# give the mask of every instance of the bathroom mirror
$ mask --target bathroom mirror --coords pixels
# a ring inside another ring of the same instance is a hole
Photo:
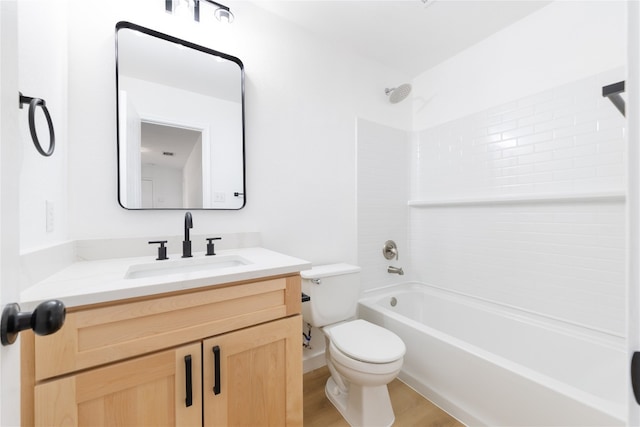
[[[119,22],[116,26],[116,66],[119,204],[126,209],[241,209],[245,204],[244,133],[244,70],[242,62],[238,58],[127,22]]]

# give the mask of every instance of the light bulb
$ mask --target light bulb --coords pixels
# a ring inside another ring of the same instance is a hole
[[[222,8],[218,8],[214,13],[215,16],[218,21],[226,23],[232,23],[234,19],[234,15],[229,10]]]

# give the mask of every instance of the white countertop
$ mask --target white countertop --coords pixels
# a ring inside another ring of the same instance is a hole
[[[238,281],[257,279],[264,277],[294,273],[311,268],[311,264],[307,261],[262,248],[249,248],[222,250],[217,252],[217,257],[238,256],[250,262],[245,265],[237,265],[217,269],[166,274],[153,277],[125,278],[130,267],[145,264],[155,263],[159,266],[170,265],[165,261],[156,261],[154,256],[109,259],[89,261],[79,261],[24,290],[20,296],[20,303],[23,310],[33,309],[39,302],[51,299],[61,300],[67,307],[71,307],[190,289]],[[181,259],[180,254],[169,254],[169,261]],[[206,257],[203,252],[194,254],[192,259],[216,257]]]

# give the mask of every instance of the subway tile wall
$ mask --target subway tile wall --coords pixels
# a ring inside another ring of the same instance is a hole
[[[417,154],[417,182],[414,186],[414,199],[431,199],[497,196],[531,194],[547,194],[620,190],[625,187],[625,144],[624,140],[625,120],[609,100],[601,96],[601,87],[624,79],[624,69],[617,69],[446,123],[418,133]]]
[[[414,208],[411,212],[411,245],[412,263],[419,280],[438,286],[570,323],[622,336],[625,330],[625,217],[623,204],[567,204],[451,207],[430,209]]]
[[[625,119],[601,93],[601,87],[624,79],[624,69],[616,69],[416,133],[414,144],[415,166],[412,198],[427,201],[477,199],[487,199],[482,205],[467,204],[452,206],[411,207],[409,213],[409,238],[412,267],[417,279],[438,286],[521,309],[528,312],[621,337],[625,335],[625,204],[623,199],[582,202],[561,199],[552,202],[490,203],[492,199],[516,198],[610,192],[624,194],[626,190]]]
[[[408,225],[409,171],[410,141],[408,132],[375,123],[362,119],[357,120],[357,181],[358,263],[362,269],[361,278],[363,291],[394,283],[407,278],[410,271],[408,251]],[[389,239],[394,240],[399,247],[399,260],[387,261],[382,254],[383,244]],[[408,273],[402,277],[386,272],[389,265],[401,267]]]

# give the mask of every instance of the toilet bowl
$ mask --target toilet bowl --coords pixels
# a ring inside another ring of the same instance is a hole
[[[401,369],[406,348],[402,340],[390,331],[363,320],[356,320],[342,323],[336,326],[323,328],[327,343],[326,360],[332,375],[326,384],[325,391],[328,398],[351,426],[391,426],[395,419],[388,392],[387,384],[396,378]]]
[[[342,264],[335,264],[301,272],[303,291],[312,298],[308,303],[303,304],[303,318],[312,325],[321,328],[326,340],[325,359],[331,375],[327,382],[325,390],[327,397],[351,426],[382,427],[391,426],[395,419],[388,392],[387,384],[395,378],[401,369],[406,348],[404,342],[392,332],[362,319],[351,320],[355,315],[355,309],[359,292],[358,267]]]

